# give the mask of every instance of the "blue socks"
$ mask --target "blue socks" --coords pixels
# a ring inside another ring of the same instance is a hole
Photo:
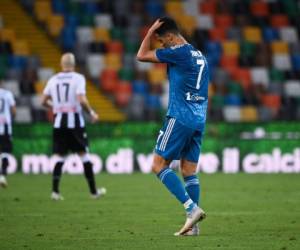
[[[198,205],[199,204],[200,190],[199,180],[197,176],[196,175],[192,175],[190,176],[184,177],[185,184],[185,188],[190,197],[193,201],[194,202]]]
[[[173,170],[168,167],[167,167],[163,169],[156,175],[167,188],[184,206],[187,212],[191,211],[195,205],[195,204],[190,198],[190,197],[184,188],[180,180]]]

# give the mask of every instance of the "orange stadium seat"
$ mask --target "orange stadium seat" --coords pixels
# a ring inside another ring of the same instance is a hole
[[[226,36],[225,29],[221,28],[214,28],[209,31],[210,39],[214,41],[222,41],[226,39]]]
[[[246,26],[243,31],[244,39],[247,41],[251,42],[258,43],[262,41],[262,38],[261,29],[257,27],[251,26]]]
[[[215,25],[216,27],[226,29],[232,26],[233,22],[233,17],[231,15],[227,14],[222,14],[220,15],[216,15],[215,18]]]
[[[116,41],[111,41],[106,43],[106,48],[108,53],[111,53],[122,54],[124,50],[123,45],[121,41],[115,40]]]
[[[148,71],[148,78],[150,82],[150,83],[155,84],[161,84],[166,78],[166,71],[162,68],[152,68],[152,69]]]
[[[14,30],[5,28],[6,29],[0,29],[0,40],[2,41],[6,41],[12,43],[14,43],[16,39],[15,31]]]
[[[112,69],[104,69],[101,74],[100,77],[100,86],[103,90],[107,92],[112,93],[115,91],[119,80],[117,71]]]
[[[276,15],[272,15],[271,18],[271,23],[272,27],[277,28],[286,27],[284,26],[289,26],[289,22],[288,17],[287,15],[282,15],[278,14]]]
[[[273,41],[271,44],[271,49],[273,54],[289,54],[289,47],[287,42],[281,41]]]
[[[23,40],[18,40],[16,41],[12,44],[13,48],[13,52],[15,55],[28,56],[30,53],[29,47],[27,41]]]
[[[94,29],[94,37],[96,42],[107,42],[111,41],[111,39],[110,34],[108,29],[99,27]]]
[[[46,22],[51,15],[52,15],[51,2],[52,1],[43,0],[45,1],[41,0],[39,1],[35,1],[34,4],[34,11],[35,15],[39,21],[44,22]]]
[[[281,97],[279,95],[273,94],[266,94],[264,95],[263,95],[261,100],[263,105],[270,108],[277,110],[280,108],[281,104]]]
[[[108,68],[116,70],[119,70],[121,67],[122,66],[121,55],[116,53],[107,53],[105,56],[104,60],[105,62],[105,67]]]
[[[222,42],[223,54],[231,56],[239,56],[240,52],[240,47],[238,42],[233,40],[227,40]]]
[[[266,2],[262,1],[251,1],[250,6],[250,8],[252,15],[262,17],[268,16],[269,15],[269,11],[268,4]]]
[[[207,1],[202,1],[200,4],[200,13],[202,13],[209,14],[214,16],[216,14],[217,10],[217,6],[215,1],[213,0],[205,0]]]
[[[183,6],[182,2],[180,1],[167,1],[165,4],[165,9],[168,15],[169,14],[171,16],[179,16],[183,14],[184,13]]]
[[[63,16],[59,15],[53,15],[49,17],[47,21],[48,29],[51,36],[56,37],[60,34],[61,31],[64,26],[64,20]]]
[[[185,15],[181,15],[179,20],[178,21],[179,25],[183,31],[184,30],[187,34],[188,35],[192,35],[194,31],[196,28],[197,24],[196,20],[194,16]]]
[[[220,60],[220,66],[230,72],[232,68],[237,68],[238,66],[238,58],[237,56],[227,55],[223,55]]]
[[[251,81],[251,77],[249,69],[243,68],[234,68],[230,73],[232,74],[232,78],[238,82],[243,86],[244,90],[246,90],[250,87]]]
[[[132,87],[130,82],[128,81],[119,81],[119,82],[116,87],[115,95],[116,99],[116,103],[120,106],[124,106],[128,105],[129,102],[131,98],[132,94]]]
[[[254,106],[245,106],[241,108],[241,121],[244,122],[254,122],[258,120],[258,115],[257,108]]]

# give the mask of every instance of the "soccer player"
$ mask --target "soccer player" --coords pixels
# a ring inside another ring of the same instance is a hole
[[[157,20],[148,31],[140,46],[137,56],[138,61],[161,63],[166,63],[170,88],[168,110],[165,122],[158,135],[152,167],[153,171],[170,192],[182,203],[186,211],[187,216],[185,224],[175,235],[199,235],[198,222],[205,218],[206,214],[199,206],[200,187],[198,178],[196,174],[197,163],[199,158],[201,141],[205,125],[208,100],[208,89],[209,77],[207,61],[201,52],[188,43],[179,32],[176,22],[172,19],[168,17],[164,17]],[[184,187],[176,174],[169,166],[171,161],[176,159],[180,159],[180,166],[186,187]],[[151,50],[151,38],[154,34],[164,48],[155,50]]]
[[[98,198],[106,193],[106,188],[101,188],[97,189],[96,187],[92,164],[89,158],[88,151],[88,142],[87,135],[85,131],[85,122],[82,113],[82,107],[89,113],[92,122],[96,122],[98,120],[98,116],[91,107],[86,96],[86,91],[85,87],[86,83],[84,76],[75,72],[75,56],[71,53],[64,53],[61,58],[61,62],[62,72],[56,74],[50,78],[43,92],[42,103],[45,107],[52,109],[54,114],[53,145],[53,153],[58,155],[59,159],[54,167],[52,181],[52,191],[51,198],[54,200],[63,200],[63,196],[59,193],[59,185],[65,158],[69,151],[79,154],[84,168],[84,173],[87,180],[92,198]]]
[[[0,88],[0,187],[7,187],[8,183],[6,178],[7,172],[7,168],[9,163],[8,160],[8,155],[12,153],[12,116],[14,116],[16,112],[15,101],[13,95],[10,91]]]

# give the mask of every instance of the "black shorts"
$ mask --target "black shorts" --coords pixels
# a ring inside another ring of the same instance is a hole
[[[85,131],[85,128],[77,128],[73,129],[65,128],[54,128],[53,133],[53,152],[54,154],[65,155],[69,153],[70,151],[74,153],[84,152],[88,152],[89,151],[88,146],[88,142],[87,135]]]
[[[12,153],[12,148],[13,150],[12,143],[12,136],[7,134],[5,135],[0,135],[0,153]]]

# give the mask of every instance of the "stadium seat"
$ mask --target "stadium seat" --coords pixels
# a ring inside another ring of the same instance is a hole
[[[32,118],[30,108],[27,106],[17,106],[16,110],[15,121],[15,122],[20,123],[30,123],[32,122]]]
[[[94,38],[96,42],[110,42],[111,40],[109,30],[106,28],[99,27],[94,29]]]
[[[181,1],[167,1],[165,4],[165,10],[167,14],[174,17],[175,16],[179,16],[183,14],[181,13],[184,13],[183,5]]]
[[[34,89],[36,94],[42,94],[45,87],[46,82],[44,81],[38,81],[34,83]]]
[[[280,39],[279,38],[279,33],[277,29],[272,27],[265,27],[262,29],[263,35],[263,37],[264,41],[268,42],[272,42],[272,41]]]
[[[108,42],[106,44],[106,49],[107,53],[123,54],[124,49],[123,46],[122,42],[117,40],[112,41]]]
[[[19,82],[14,80],[7,80],[2,82],[2,87],[7,90],[11,91],[16,98],[17,98],[21,95],[20,90]]]
[[[247,90],[250,86],[251,82],[251,78],[249,70],[244,68],[234,68],[231,72],[233,80],[237,81],[238,82],[243,86],[244,90]]]
[[[100,77],[100,87],[105,91],[109,93],[111,93],[115,92],[117,86],[119,81],[118,76],[118,74],[116,70],[112,69],[104,69],[101,74]]]
[[[209,29],[210,38],[213,42],[214,41],[220,42],[225,40],[226,38],[226,34],[224,29],[220,28],[214,28],[210,30]]]
[[[241,121],[244,122],[256,122],[258,119],[258,113],[256,107],[252,106],[245,106],[241,108]]]
[[[241,106],[242,104],[242,100],[240,95],[236,94],[231,94],[231,93],[227,95],[226,95],[224,99],[225,105],[232,106]]]
[[[89,43],[94,41],[94,33],[92,28],[85,26],[79,26],[76,30],[76,34],[78,42],[81,43]]]
[[[271,121],[273,117],[273,113],[271,109],[269,107],[261,106],[258,109],[258,116],[260,121],[264,122]]]
[[[51,15],[47,20],[48,32],[49,30],[50,35],[54,37],[58,37],[60,35],[62,28],[63,30],[64,24],[64,17],[60,15]]]
[[[145,10],[148,15],[153,18],[157,18],[162,16],[164,13],[164,8],[162,2],[155,0],[148,0],[145,5]]]
[[[200,4],[200,13],[207,14],[209,14],[213,16],[217,13],[217,6],[215,1],[209,1],[205,0],[207,1],[201,1]]]
[[[187,15],[191,15],[197,17],[195,16],[199,15],[198,5],[198,1],[191,0],[187,0],[183,2],[183,7],[184,11]]]
[[[285,76],[284,72],[279,70],[275,68],[271,68],[269,71],[269,78],[271,82],[281,83],[285,81]]]
[[[97,14],[95,17],[95,23],[96,27],[101,28],[107,29],[107,30],[112,28],[113,24],[112,17],[110,14]]]
[[[28,44],[26,40],[16,40],[13,44],[13,53],[16,55],[25,56],[29,56],[30,52]]]
[[[194,16],[185,15],[181,15],[179,21],[178,19],[178,23],[181,28],[181,30],[185,31],[187,35],[191,36],[196,28],[197,24],[197,21]]]
[[[122,65],[121,56],[120,54],[112,53],[106,53],[104,59],[105,57],[105,64],[106,68],[110,68],[115,70],[119,70],[120,69]]]
[[[275,54],[289,54],[289,48],[287,43],[283,41],[273,41],[272,43],[271,41],[271,45],[272,53]]]
[[[240,122],[241,120],[241,111],[240,107],[236,106],[225,106],[223,109],[223,114],[225,121],[232,122]]]
[[[34,6],[34,13],[38,20],[42,22],[46,22],[48,19],[52,14],[52,9],[51,2],[46,0],[43,0],[39,1],[35,1]]]
[[[269,78],[268,72],[266,68],[262,67],[255,67],[250,69],[251,79],[252,83],[257,84],[261,84],[267,87],[270,81]]]
[[[250,6],[251,11],[252,15],[261,17],[262,16],[264,17],[269,15],[269,11],[268,4],[266,2],[262,1],[251,1]]]
[[[259,28],[255,27],[247,26],[249,27],[245,27],[243,31],[244,35],[244,39],[247,41],[257,43],[261,42],[262,40],[261,30]]]
[[[215,21],[214,22],[216,27],[221,28],[226,30],[227,29],[231,27],[233,23],[233,17],[231,15],[227,14],[219,14],[214,17]]]
[[[15,31],[11,29],[3,28],[5,29],[0,29],[0,40],[4,42],[8,42],[13,43],[17,40],[16,39]]]
[[[49,80],[54,74],[54,70],[51,68],[39,68],[37,73],[38,77],[38,80],[41,81],[45,81],[45,82]]]
[[[228,40],[232,40],[241,41],[242,39],[242,33],[240,28],[235,26],[231,26],[233,27],[229,27],[226,31],[226,37]]]
[[[214,26],[213,20],[211,16],[208,14],[202,14],[197,16],[197,26],[199,29],[208,30],[212,29]]]
[[[104,60],[104,56],[101,54],[89,54],[87,57],[87,61],[86,63],[89,74],[92,78],[98,78],[100,75],[102,71],[105,67]]]
[[[285,54],[274,54],[272,58],[272,63],[273,67],[279,70],[291,70],[292,68],[291,61],[289,55]]]
[[[269,18],[271,18],[270,22],[272,26],[272,27],[276,28],[280,28],[284,27],[289,26],[289,21],[287,16],[282,14],[275,14],[277,15],[273,15]]]
[[[297,43],[299,41],[298,36],[298,34],[295,28],[293,27],[283,27],[279,29],[280,39],[283,41],[290,43]]]
[[[116,99],[116,103],[120,106],[125,107],[129,102],[132,95],[132,87],[130,82],[126,81],[119,81],[118,85],[116,86],[115,95]]]
[[[239,56],[240,52],[240,47],[238,42],[234,41],[229,41],[227,40],[222,42],[222,46],[224,55],[229,56]]]
[[[213,71],[213,76],[212,81],[217,85],[223,85],[228,82],[230,78],[229,75],[229,74],[221,64],[221,67],[219,67],[215,68],[214,73]]]
[[[293,69],[297,71],[300,71],[300,54],[295,54],[297,55],[292,55],[292,61]]]
[[[229,72],[231,72],[231,69],[239,67],[238,66],[238,57],[233,55],[234,56],[230,55],[223,55],[220,60],[220,66],[225,69]]]
[[[263,95],[261,100],[263,105],[266,107],[270,108],[274,110],[279,110],[279,109],[281,105],[281,99],[279,95],[271,94],[266,94],[264,95]]]
[[[284,87],[284,92],[286,96],[291,97],[300,97],[300,81],[298,80],[289,80],[285,82]]]
[[[148,74],[149,82],[153,84],[158,84],[163,82],[166,78],[166,73],[164,69],[156,68],[154,68],[150,70],[149,69]]]

